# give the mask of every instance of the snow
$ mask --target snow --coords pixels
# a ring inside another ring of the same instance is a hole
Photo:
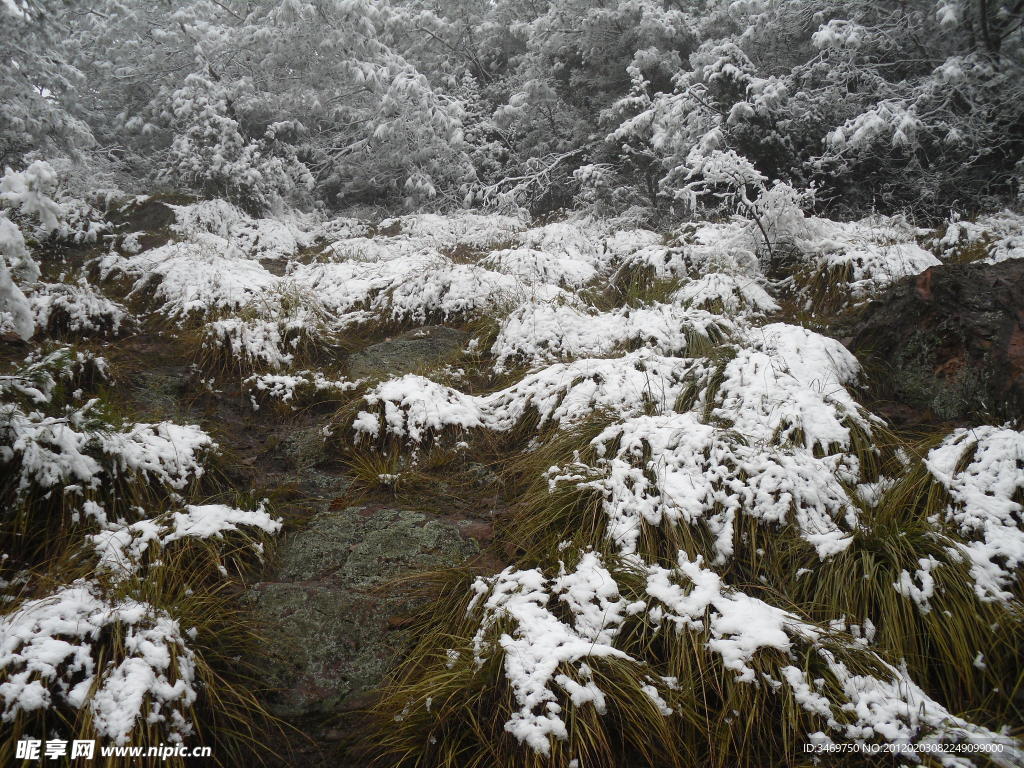
[[[200,477],[204,472],[202,460],[206,455],[216,452],[218,447],[211,437],[196,425],[181,425],[167,421],[153,424],[141,423],[134,424],[130,429],[101,437],[101,449],[115,472],[120,474],[131,473],[144,474],[168,487],[181,490],[192,479]]]
[[[551,754],[552,740],[568,740],[567,709],[593,706],[600,715],[606,711],[608,695],[596,682],[593,668],[609,657],[633,666],[644,681],[636,693],[647,696],[663,717],[672,717],[671,695],[681,687],[675,678],[654,676],[644,662],[615,647],[631,622],[643,617],[659,632],[691,635],[691,641],[717,657],[739,685],[765,685],[788,692],[796,704],[837,736],[854,742],[933,745],[949,740],[1002,746],[1009,766],[1022,755],[1014,739],[957,718],[913,683],[902,670],[890,665],[846,636],[833,634],[790,613],[725,585],[718,574],[681,553],[675,566],[647,565],[635,559],[629,567],[644,576],[642,590],[632,598],[622,589],[623,572],[609,567],[596,551],[584,551],[572,569],[560,562],[557,573],[549,578],[540,568],[518,570],[512,566],[493,576],[476,578],[466,613],[480,624],[470,643],[476,669],[497,653],[516,706],[503,728],[542,757]],[[776,677],[756,670],[752,660],[765,650],[782,654],[795,662],[809,653],[820,660],[833,684],[820,677],[810,681],[799,665],[781,664]],[[838,653],[858,652],[879,676],[852,673]],[[806,734],[811,742],[832,741],[822,730]],[[955,756],[948,764],[966,768],[972,763]],[[449,648],[450,667],[462,653]]]
[[[514,305],[533,298],[550,300],[563,294],[557,287],[542,284],[526,285],[518,278],[475,265],[445,263],[441,259],[423,265],[421,269],[406,274],[387,288],[382,300],[374,303],[393,319],[424,323],[437,320],[446,321],[472,317],[508,304]]]
[[[969,429],[958,428],[928,454],[926,465],[932,476],[949,494],[952,501],[945,514],[947,519],[967,541],[960,549],[968,558],[979,596],[988,599],[995,598],[1012,599],[1006,588],[1015,583],[1019,567],[1024,563],[1024,527],[1020,521],[1024,512],[1024,433],[1008,427],[981,426]]]
[[[35,330],[31,307],[20,287],[13,280],[20,266],[27,263],[34,264],[30,259],[20,229],[0,211],[0,332],[10,330],[23,339],[29,339]]]
[[[585,357],[602,357],[631,348],[644,347],[663,355],[685,355],[692,338],[720,342],[733,332],[733,324],[724,317],[699,310],[659,304],[636,308],[627,307],[607,312],[599,312],[568,303],[548,302],[544,303],[528,302],[512,311],[503,321],[497,336],[490,349],[496,370],[500,371],[511,364],[522,363],[529,365]]]
[[[712,537],[716,564],[724,564],[732,556],[738,535],[735,530],[740,515],[747,515],[768,526],[788,525],[824,558],[843,550],[852,542],[847,530],[856,519],[854,508],[837,477],[837,462],[828,458],[818,459],[808,453],[745,443],[729,431],[701,423],[692,413],[653,416],[636,416],[604,429],[590,444],[597,458],[593,463],[580,462],[548,470],[550,483],[567,482],[602,492],[602,509],[608,518],[606,537],[622,554],[636,554],[643,526],[704,525]]]
[[[420,323],[466,319],[535,297],[550,300],[565,294],[558,287],[541,284],[530,285],[513,276],[471,264],[456,264],[438,251],[426,250],[379,261],[349,261],[299,266],[288,275],[287,285],[300,292],[315,293],[322,305],[338,319],[349,313],[362,310],[374,312],[388,319]]]
[[[495,250],[479,262],[481,266],[516,277],[527,283],[544,283],[570,289],[579,289],[598,275],[596,266],[590,261],[549,252],[524,248]]]
[[[97,569],[119,575],[131,575],[138,571],[144,555],[152,548],[161,549],[176,541],[191,538],[201,539],[222,538],[225,533],[236,531],[241,527],[250,528],[272,535],[281,531],[281,521],[270,516],[263,507],[253,510],[238,509],[221,504],[188,505],[182,510],[157,518],[140,520],[127,525],[112,527],[86,538],[98,553]]]
[[[538,429],[554,423],[564,427],[580,422],[595,412],[605,411],[622,417],[642,413],[647,407],[665,411],[671,408],[682,387],[689,363],[686,359],[661,356],[647,350],[638,350],[616,358],[587,358],[568,363],[554,364],[526,376],[508,388],[479,399],[489,429],[504,431],[511,429],[532,411],[538,416]]]
[[[757,253],[759,247],[755,234],[756,229],[749,221],[736,217],[727,221],[719,222],[703,222],[685,225],[676,235],[683,245],[680,254],[672,253],[673,257],[658,273],[659,277],[699,277],[706,274],[720,273],[755,279],[760,275],[759,261]]]
[[[798,445],[831,454],[852,448],[850,428],[856,426],[871,436],[874,420],[855,401],[847,388],[859,379],[860,367],[855,357],[837,341],[797,326],[774,323],[748,330],[745,341],[752,346],[740,348],[722,370],[705,369],[703,393],[698,400],[699,405],[712,405],[712,416],[727,420],[737,432],[755,441],[770,440]],[[721,376],[721,382],[714,391],[709,385],[711,375]]]
[[[163,723],[168,740],[180,740],[193,733],[188,714],[197,694],[195,659],[177,622],[164,612],[129,598],[106,599],[97,583],[78,580],[43,598],[26,601],[0,620],[0,670],[5,674],[0,689],[3,722],[12,722],[19,714],[66,703],[77,710],[87,706],[96,734],[116,744],[126,744],[140,722]],[[110,645],[100,644],[105,632],[122,636],[124,653],[109,657]],[[88,697],[85,692],[95,684],[97,689]]]
[[[96,334],[116,336],[131,317],[122,305],[105,297],[83,278],[73,284],[52,284],[42,283],[36,286],[29,297],[36,326],[46,328],[52,320],[66,326],[67,331],[85,335]]]
[[[23,396],[34,405],[49,403],[55,394],[58,384],[69,384],[79,375],[86,371],[94,372],[101,381],[110,381],[107,372],[107,361],[103,358],[86,351],[76,351],[69,347],[62,346],[46,353],[32,352],[11,375],[0,376],[0,395],[12,399],[17,395]]]
[[[397,229],[402,237],[431,243],[434,247],[462,244],[479,249],[493,249],[503,243],[515,240],[525,227],[524,219],[514,216],[490,215],[467,211],[461,211],[447,216],[425,213],[414,214],[382,220],[378,226],[379,230],[387,231]]]
[[[589,666],[582,660],[606,657],[629,659],[628,655],[611,646],[623,620],[625,604],[611,575],[605,568],[599,554],[585,553],[572,573],[563,569],[557,578],[549,580],[537,569],[517,571],[512,566],[493,577],[477,579],[473,586],[475,595],[468,609],[471,614],[480,606],[480,625],[472,641],[474,657],[479,668],[487,655],[501,648],[505,675],[519,708],[504,725],[505,730],[539,754],[550,755],[550,738],[566,740],[568,732],[555,686],[564,691],[575,706],[592,705],[601,713],[604,709],[604,694],[590,680]],[[564,603],[572,615],[571,625],[557,617],[551,604],[553,600]],[[498,621],[511,623],[513,629],[495,638],[492,629]]]

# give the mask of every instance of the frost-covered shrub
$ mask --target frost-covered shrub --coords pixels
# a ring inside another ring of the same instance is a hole
[[[9,218],[7,211],[0,209],[0,330],[12,330],[23,339],[28,339],[34,333],[34,323],[30,306],[21,288],[13,281],[17,278],[22,283],[30,283],[39,278],[39,268],[29,251],[22,233],[17,224]],[[60,208],[50,197],[56,185],[56,177],[51,167],[43,161],[36,161],[23,172],[15,172],[8,168],[0,180],[0,203],[23,217],[36,216],[41,223],[41,228],[48,232],[59,225]]]
[[[94,242],[109,226],[100,213],[85,201],[59,192],[58,173],[50,163],[36,159],[24,171],[16,172],[7,167],[0,181],[0,291],[0,331],[11,330],[23,339],[31,338],[37,319],[32,318],[37,309],[26,297],[23,288],[36,282],[40,275],[39,265],[31,253],[26,240],[42,240],[51,236],[67,242]]]
[[[14,281],[14,269],[31,262],[20,230],[0,212],[0,333],[12,332],[22,339],[30,338],[34,331],[34,322],[30,305],[21,289]]]

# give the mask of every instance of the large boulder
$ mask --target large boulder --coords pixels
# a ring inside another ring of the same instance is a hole
[[[969,264],[938,266],[896,284],[869,305],[856,327],[851,346],[886,385],[891,398],[912,408],[927,411],[940,419],[971,419],[999,420],[1024,415],[1024,259],[1014,259],[995,264]]]
[[[424,600],[415,583],[393,581],[412,572],[460,565],[479,551],[472,521],[453,521],[419,512],[367,506],[325,510],[314,516],[306,527],[291,534],[281,545],[276,571],[268,580],[255,584],[247,595],[264,630],[270,662],[266,681],[275,691],[269,703],[273,713],[288,720],[327,716],[365,707],[374,688],[378,685],[408,640],[402,623]]]

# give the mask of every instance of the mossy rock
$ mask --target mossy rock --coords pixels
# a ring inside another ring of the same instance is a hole
[[[381,682],[408,640],[402,621],[425,601],[414,579],[395,583],[395,579],[420,571],[460,565],[479,551],[475,542],[464,536],[454,522],[417,512],[373,507],[353,507],[317,513],[305,528],[290,535],[280,548],[278,566],[273,580],[256,584],[247,596],[268,639],[268,650],[273,662],[267,672],[267,685],[276,690],[269,703],[274,714],[289,719],[326,715],[364,706],[372,690]]]
[[[356,378],[386,376],[398,376],[439,367],[457,358],[469,340],[469,334],[463,331],[443,326],[428,326],[412,330],[394,338],[370,346],[351,355],[347,361],[349,377]]]

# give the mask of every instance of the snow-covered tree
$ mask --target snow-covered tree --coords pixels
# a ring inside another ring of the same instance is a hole
[[[815,190],[818,207],[905,209],[936,215],[951,206],[986,208],[1013,197],[1021,187],[1024,112],[1024,10],[1016,0],[909,0],[896,4],[879,0],[495,0],[486,4],[461,0],[194,0],[142,3],[135,0],[96,0],[85,9],[51,0],[13,0],[0,7],[7,67],[0,75],[0,150],[14,162],[37,138],[80,148],[94,136],[93,160],[117,167],[125,179],[156,178],[263,209],[285,202],[420,204],[506,203],[544,211],[584,200],[620,208],[641,204],[665,209],[686,196],[695,172],[713,152],[736,152],[768,179]]]
[[[59,226],[62,209],[51,197],[57,185],[56,173],[48,163],[36,160],[23,172],[15,172],[8,168],[0,179],[0,332],[13,332],[24,340],[30,338],[34,331],[33,315],[27,300],[19,285],[32,282],[40,278],[39,266],[30,253],[21,229],[8,215],[8,210],[20,219],[38,219],[42,232],[48,232]]]
[[[640,145],[659,158],[664,169],[661,187],[668,196],[685,187],[702,158],[713,151],[737,151],[750,159],[763,174],[801,184],[817,181],[823,202],[841,195],[847,206],[912,207],[933,213],[954,202],[975,206],[1009,194],[1018,183],[1014,169],[1022,154],[1021,90],[1024,86],[1021,32],[1024,10],[1016,3],[966,3],[917,0],[897,4],[864,0],[725,3],[703,22],[700,46],[675,76],[671,91],[630,94],[620,103],[643,108],[611,133],[610,140]]]
[[[28,151],[73,151],[90,146],[92,142],[91,130],[74,112],[84,82],[81,73],[69,63],[59,41],[79,13],[56,0],[6,0],[0,3],[0,167],[19,164]]]
[[[362,0],[255,2],[196,0],[172,4],[144,4],[107,0],[104,15],[85,19],[76,32],[77,62],[101,85],[94,106],[105,139],[125,153],[127,165],[208,192],[221,193],[258,208],[307,190],[315,178],[320,196],[332,203],[363,198],[422,201],[460,184],[472,170],[462,148],[460,103],[434,88],[428,78],[389,45],[390,26],[402,20],[389,6]]]

